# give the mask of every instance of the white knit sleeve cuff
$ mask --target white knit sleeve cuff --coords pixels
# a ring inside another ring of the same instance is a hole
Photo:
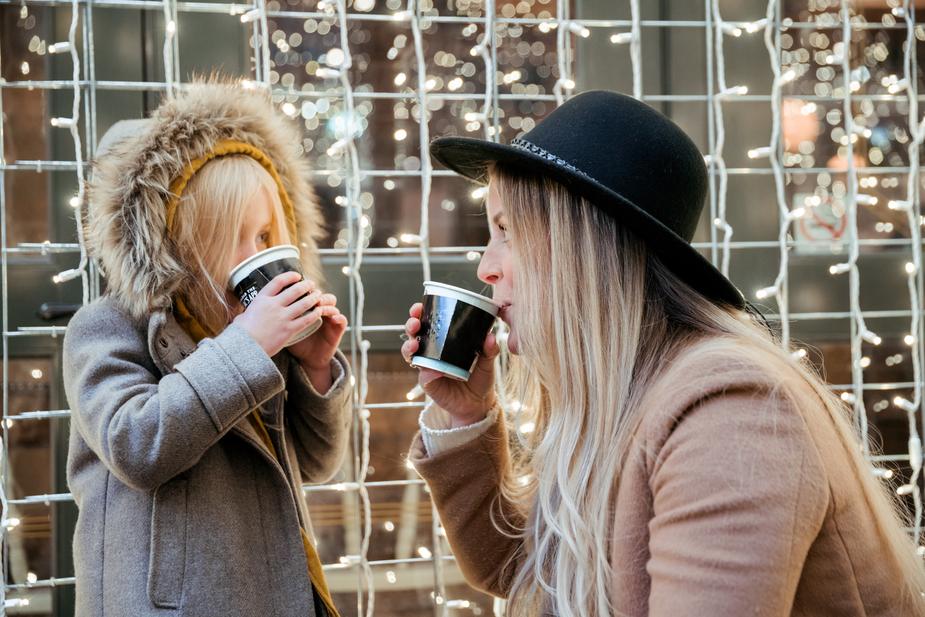
[[[450,428],[450,417],[448,413],[437,405],[431,403],[420,413],[419,422],[423,443],[429,457],[431,457],[467,443],[475,439],[484,433],[493,425],[497,418],[498,408],[494,407],[483,420],[466,426],[455,428]]]

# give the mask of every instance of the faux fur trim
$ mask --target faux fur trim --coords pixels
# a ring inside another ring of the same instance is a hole
[[[154,311],[170,309],[175,292],[193,273],[186,270],[179,259],[177,248],[167,233],[165,208],[171,184],[191,160],[201,157],[222,140],[242,141],[259,148],[271,159],[292,202],[299,230],[299,242],[307,275],[318,281],[321,275],[316,246],[324,233],[320,210],[314,193],[307,181],[309,167],[300,153],[299,128],[274,107],[267,92],[243,87],[242,82],[212,78],[196,82],[160,105],[138,134],[117,141],[94,162],[84,207],[85,236],[88,253],[97,260],[106,278],[108,293],[133,316],[140,319]]]

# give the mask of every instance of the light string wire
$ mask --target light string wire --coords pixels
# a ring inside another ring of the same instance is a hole
[[[893,403],[905,410],[908,416],[909,433],[908,447],[911,476],[907,484],[896,489],[904,493],[911,489],[914,506],[913,532],[915,544],[919,544],[921,537],[923,510],[921,491],[918,480],[922,470],[922,444],[919,429],[919,416],[922,404],[922,386],[925,375],[922,370],[921,351],[921,318],[920,301],[922,290],[922,273],[921,250],[913,247],[910,251],[910,260],[905,266],[910,305],[912,313],[908,338],[913,364],[913,400],[909,402],[897,396]],[[915,34],[915,9],[909,0],[904,0],[902,10],[906,31],[903,61],[904,78],[908,100],[908,124],[911,135],[907,151],[909,168],[905,201],[900,204],[889,204],[895,208],[900,208],[906,212],[912,246],[921,243],[920,220],[920,206],[918,198],[920,149],[925,137],[925,118],[920,119],[918,105],[918,79],[915,71],[917,42]]]

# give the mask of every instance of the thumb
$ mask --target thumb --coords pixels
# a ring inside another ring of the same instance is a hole
[[[495,332],[490,332],[483,345],[483,348],[479,356],[479,362],[486,362],[492,364],[495,358],[500,352],[500,347]]]

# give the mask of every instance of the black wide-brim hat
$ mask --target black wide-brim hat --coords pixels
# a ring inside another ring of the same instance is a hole
[[[494,162],[531,175],[542,175],[556,180],[604,211],[638,235],[668,268],[690,286],[717,303],[745,309],[745,301],[740,291],[709,261],[690,245],[703,209],[708,187],[708,177],[703,157],[696,145],[677,125],[653,108],[631,97],[614,92],[596,90],[582,93],[566,101],[530,131],[508,145],[467,137],[440,137],[431,143],[430,152],[440,163],[464,176],[484,184],[488,181],[487,167]]]

